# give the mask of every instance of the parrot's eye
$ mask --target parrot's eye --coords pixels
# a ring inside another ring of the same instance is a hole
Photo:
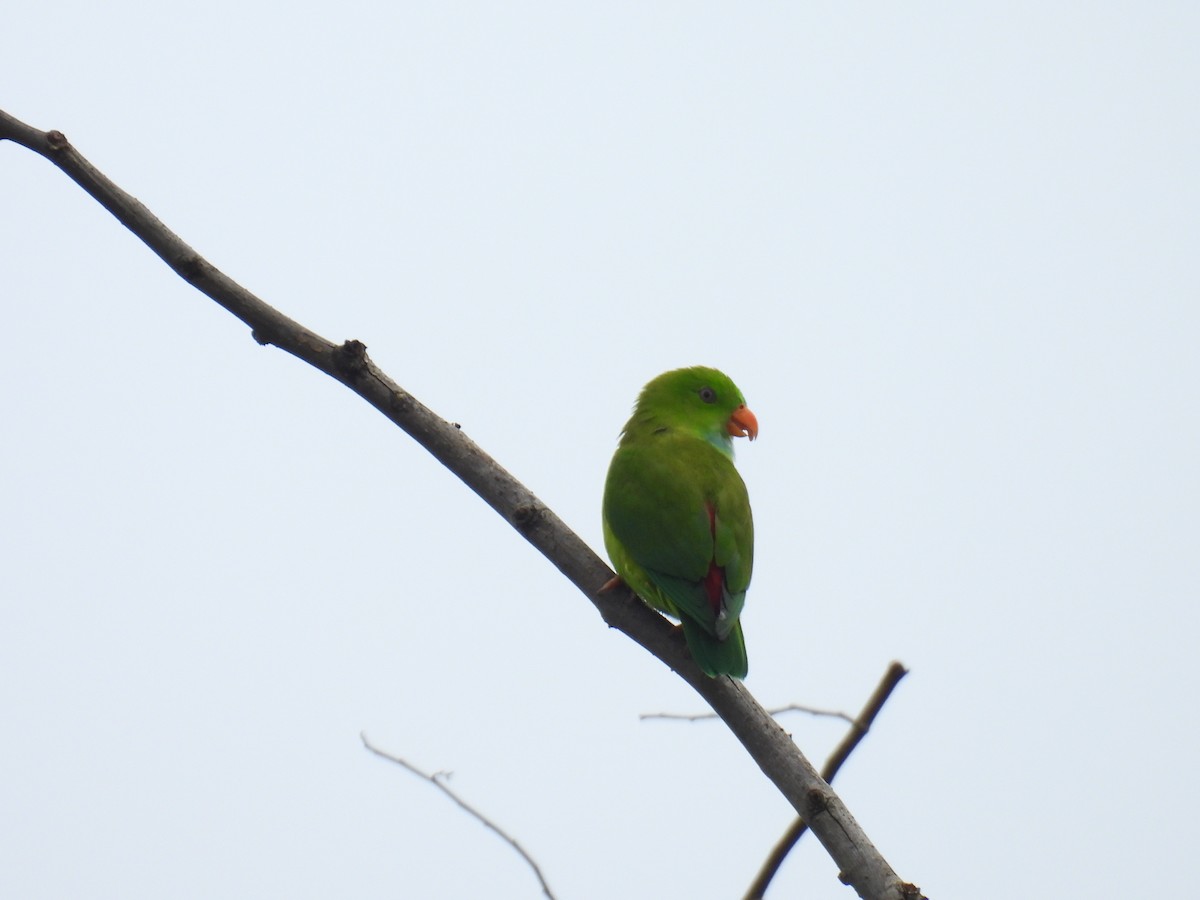
[[[700,389],[699,394],[700,398],[706,403],[712,404],[716,399],[716,391],[710,387],[704,387]]]

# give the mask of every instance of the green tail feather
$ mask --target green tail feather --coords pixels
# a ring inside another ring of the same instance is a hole
[[[682,616],[681,620],[687,644],[693,658],[706,675],[713,677],[720,675],[728,675],[735,678],[744,679],[748,671],[748,663],[741,623],[737,622],[727,638],[721,641],[706,631],[703,627],[686,616]]]

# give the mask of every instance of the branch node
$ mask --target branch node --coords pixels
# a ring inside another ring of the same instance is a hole
[[[175,270],[190,284],[196,286],[207,277],[207,269],[212,267],[204,258],[193,252],[179,260]]]
[[[523,534],[529,534],[541,519],[541,510],[534,504],[521,504],[512,513],[511,520],[514,527]]]
[[[806,803],[807,817],[810,821],[823,813],[828,812],[828,799],[824,791],[819,787],[813,787],[808,790],[806,796]]]
[[[358,340],[353,339],[346,341],[333,351],[333,363],[335,369],[341,377],[348,381],[354,381],[366,373],[367,369],[366,345]]]
[[[45,134],[48,148],[54,151],[59,151],[69,147],[69,142],[65,135],[60,131],[56,130],[51,130]]]

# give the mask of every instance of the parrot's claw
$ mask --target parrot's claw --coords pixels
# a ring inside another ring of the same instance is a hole
[[[615,575],[604,583],[600,588],[597,593],[600,594],[606,593],[614,589],[619,587],[624,583],[622,579],[619,575]]]

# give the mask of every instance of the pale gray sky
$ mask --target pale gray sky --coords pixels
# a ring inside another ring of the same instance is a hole
[[[1200,442],[1199,12],[1193,4],[351,4],[337,9],[257,2],[193,5],[66,2],[8,11],[0,107],[40,128],[61,128],[83,153],[228,274],[330,339],[360,338],[394,379],[469,433],[600,550],[600,487],[617,434],[642,383],[667,368],[702,362],[728,371],[760,419],[760,441],[737,449],[757,517],[757,567],[745,614],[751,689],[765,704],[804,703],[856,711],[893,657],[912,669],[836,786],[895,869],[937,897],[1174,896],[1186,885],[1196,844]],[[361,400],[278,350],[258,348],[242,325],[185,284],[48,162],[0,144],[0,282],[7,322],[0,541],[0,896],[18,898],[536,898],[537,884],[513,852],[426,785],[365,753],[358,732],[427,769],[453,770],[453,786],[510,831],[537,857],[561,899],[739,896],[791,811],[720,725],[638,722],[641,711],[699,711],[684,683],[618,633],[505,523]],[[778,897],[847,898],[824,851],[808,836],[775,885]],[[843,734],[840,723],[792,716],[784,724],[818,765]]]

